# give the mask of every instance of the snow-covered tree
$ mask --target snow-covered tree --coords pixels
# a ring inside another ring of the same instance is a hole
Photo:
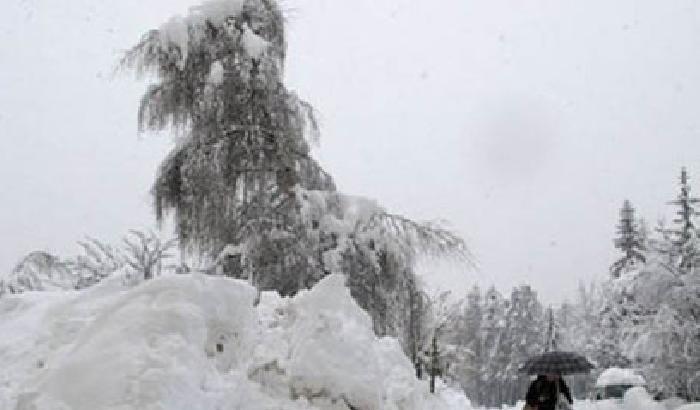
[[[601,345],[602,333],[599,321],[599,314],[602,308],[603,300],[600,285],[594,282],[587,286],[579,282],[578,292],[572,302],[564,302],[555,314],[558,325],[558,346],[560,350],[578,352],[594,362],[600,355],[599,346]],[[572,376],[568,381],[572,393],[578,397],[584,397],[591,389],[595,378],[587,375]],[[594,375],[603,369],[594,370]]]
[[[508,365],[510,357],[507,342],[508,332],[506,327],[507,323],[505,317],[506,312],[510,303],[492,286],[486,292],[484,296],[482,327],[482,350],[483,363],[481,371],[482,383],[485,387],[478,402],[488,406],[495,406],[505,402],[506,393],[503,388],[505,384],[505,370]]]
[[[639,262],[645,262],[644,251],[644,244],[642,236],[640,232],[639,225],[635,218],[634,208],[629,200],[625,200],[620,211],[620,219],[617,228],[617,236],[614,241],[615,247],[622,251],[623,257],[617,261],[611,266],[610,270],[613,277],[619,277],[622,270]]]
[[[519,367],[530,357],[542,352],[543,346],[542,336],[543,316],[542,307],[537,297],[537,293],[528,285],[522,285],[512,290],[509,307],[506,315],[507,337],[504,341],[509,348],[509,361],[505,369],[505,382],[506,402],[514,404],[518,400],[523,398],[526,392],[528,377],[518,372]]]
[[[632,280],[629,287],[642,313],[641,320],[627,324],[629,330],[623,344],[635,367],[642,369],[654,389],[667,395],[676,395],[693,400],[700,398],[700,327],[700,288],[696,271],[682,276],[662,264],[647,264],[644,271]]]
[[[431,394],[435,390],[435,379],[439,376],[452,383],[458,383],[457,376],[453,371],[459,368],[459,364],[463,361],[465,347],[455,343],[458,336],[461,318],[462,301],[453,302],[450,298],[451,291],[444,291],[432,296],[423,293],[422,305],[424,309],[424,316],[425,320],[421,338],[417,339],[419,355],[419,362],[429,377]]]
[[[163,264],[174,256],[170,251],[176,246],[177,242],[174,238],[163,242],[155,233],[151,232],[146,233],[135,230],[130,230],[130,236],[123,237],[124,249],[124,262],[128,266],[138,275],[139,279],[149,280],[161,275],[164,267]],[[174,265],[165,266],[170,269],[174,269]]]
[[[154,73],[159,81],[144,94],[139,112],[139,125],[142,130],[162,130],[171,127],[180,129],[184,135],[163,163],[153,188],[156,214],[160,220],[166,211],[173,211],[181,245],[187,250],[215,256],[228,244],[249,243],[249,249],[260,250],[249,255],[256,268],[264,270],[279,260],[272,249],[279,245],[270,234],[273,229],[287,232],[295,237],[297,243],[307,241],[300,226],[295,186],[313,190],[334,190],[333,181],[310,155],[310,143],[318,138],[317,124],[310,106],[285,88],[282,79],[286,43],[284,36],[282,12],[273,0],[217,0],[193,7],[184,19],[172,19],[158,29],[150,31],[123,57],[122,67],[136,69],[138,73]],[[305,258],[300,258],[287,268],[309,271]]]
[[[388,212],[373,202],[337,193],[333,180],[310,154],[310,147],[319,140],[318,125],[312,107],[286,88],[282,77],[286,54],[284,17],[275,0],[210,0],[190,9],[186,17],[174,18],[147,34],[124,56],[120,66],[156,78],[142,98],[138,118],[141,131],[175,129],[181,137],[163,162],[153,187],[156,215],[160,221],[169,213],[173,214],[182,251],[216,261],[226,247],[240,251],[227,261],[224,275],[248,279],[261,290],[274,289],[287,296],[310,286],[329,273],[345,273],[354,298],[372,315],[377,333],[398,335],[405,344],[408,339],[410,294],[417,289],[412,266],[417,254],[450,254],[468,260],[467,248],[459,237],[434,224],[418,223]]]
[[[677,206],[676,216],[673,220],[675,226],[668,231],[673,237],[674,252],[678,257],[678,265],[683,273],[692,269],[696,264],[697,260],[700,256],[700,252],[697,248],[696,238],[697,238],[696,228],[694,220],[697,214],[695,206],[700,200],[690,194],[691,188],[689,184],[689,177],[686,169],[684,166],[681,171],[680,182],[680,192],[675,200],[669,202],[669,204]]]
[[[458,363],[456,371],[459,375],[459,382],[466,395],[476,401],[482,389],[482,379],[481,370],[483,362],[482,351],[482,334],[481,330],[483,317],[482,308],[482,297],[480,288],[476,284],[467,294],[461,322],[455,342],[458,345],[463,347],[465,354],[462,361]]]

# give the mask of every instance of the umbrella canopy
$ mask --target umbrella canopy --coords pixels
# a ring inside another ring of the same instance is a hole
[[[577,353],[558,351],[549,351],[530,358],[519,368],[520,372],[532,375],[549,374],[556,374],[563,375],[579,373],[586,373],[595,367],[585,358]]]

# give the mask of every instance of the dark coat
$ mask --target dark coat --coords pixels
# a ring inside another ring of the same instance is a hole
[[[547,380],[545,376],[538,376],[537,379],[532,382],[526,396],[526,401],[528,405],[535,407],[539,410],[554,410],[557,400],[556,392],[557,390],[557,382],[551,382]],[[564,395],[570,404],[573,403],[570,391],[564,380],[560,378],[558,381],[559,385],[558,389],[560,393]]]

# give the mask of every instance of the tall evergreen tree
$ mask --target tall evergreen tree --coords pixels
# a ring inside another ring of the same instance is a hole
[[[597,363],[599,368],[618,367],[628,367],[632,363],[629,359],[623,352],[622,343],[625,336],[626,318],[629,314],[626,304],[626,300],[613,281],[607,283],[606,293],[604,297],[605,301],[599,315],[599,323],[601,334],[596,347],[596,354],[594,359]]]
[[[121,67],[155,79],[142,98],[138,115],[139,128],[143,131],[179,130],[181,138],[161,165],[153,187],[155,212],[159,220],[172,213],[183,253],[218,261],[223,250],[235,260],[225,264],[228,276],[246,278],[261,289],[274,289],[286,295],[310,286],[328,273],[345,273],[354,298],[372,315],[377,333],[398,335],[406,342],[409,319],[409,295],[417,289],[413,269],[416,254],[423,253],[468,257],[464,241],[449,231],[428,223],[417,223],[387,212],[375,203],[337,193],[333,180],[310,155],[310,146],[320,138],[312,107],[286,88],[282,77],[286,54],[284,17],[275,0],[210,0],[193,8],[184,18],[174,18],[155,30],[151,30],[122,58]]]
[[[545,351],[552,351],[557,350],[559,343],[559,335],[556,322],[554,317],[553,308],[550,306],[547,310],[547,324],[544,342]]]
[[[482,389],[481,372],[481,368],[483,364],[482,339],[481,329],[483,316],[481,290],[476,284],[467,294],[461,333],[458,343],[465,347],[467,351],[471,353],[461,368],[461,377],[460,384],[468,397],[477,400]]]
[[[645,249],[643,240],[638,223],[635,219],[635,210],[629,200],[625,200],[620,211],[620,220],[617,229],[617,237],[614,242],[616,248],[620,249],[624,254],[622,258],[617,261],[611,266],[610,270],[613,277],[619,277],[623,269],[633,265],[638,262],[645,263],[645,257],[643,253]]]
[[[518,400],[525,396],[527,386],[528,377],[517,371],[527,358],[542,351],[542,343],[541,339],[542,329],[542,307],[537,297],[537,293],[528,285],[522,285],[512,290],[509,308],[506,313],[507,333],[505,343],[509,348],[509,362],[505,369],[505,378],[507,383],[504,387],[506,394],[506,402],[513,404]]]
[[[697,234],[694,220],[697,214],[695,205],[700,202],[699,198],[691,196],[690,192],[689,177],[686,169],[684,166],[681,171],[680,182],[680,192],[675,200],[669,202],[669,204],[677,206],[676,216],[672,221],[677,225],[669,231],[673,237],[674,252],[678,259],[678,265],[683,273],[690,270],[695,266],[700,255],[696,243]]]
[[[507,342],[507,332],[505,314],[509,306],[509,302],[492,285],[484,295],[482,330],[483,337],[482,342],[482,385],[486,386],[482,393],[480,403],[487,406],[497,406],[506,399],[506,383],[505,370],[508,365],[510,357]]]

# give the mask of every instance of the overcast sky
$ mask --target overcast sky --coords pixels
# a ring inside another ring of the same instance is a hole
[[[286,0],[289,48],[286,77],[287,85],[313,104],[321,115],[323,137],[317,155],[343,191],[375,198],[391,210],[421,220],[445,219],[465,237],[479,261],[480,271],[462,272],[441,268],[424,271],[430,282],[463,292],[475,282],[508,291],[516,284],[531,283],[545,302],[558,302],[573,295],[579,282],[603,277],[615,255],[612,239],[619,207],[627,197],[650,222],[671,214],[665,202],[675,197],[680,166],[687,166],[700,192],[700,8],[695,1],[521,0]],[[129,229],[153,226],[149,189],[157,166],[173,143],[167,135],[137,137],[136,108],[144,85],[129,78],[110,75],[120,52],[136,42],[142,33],[196,3],[192,0],[110,1],[80,0],[4,0],[0,23],[0,270],[9,271],[25,253],[40,249],[68,257],[78,252],[75,242],[88,235],[114,242]]]

